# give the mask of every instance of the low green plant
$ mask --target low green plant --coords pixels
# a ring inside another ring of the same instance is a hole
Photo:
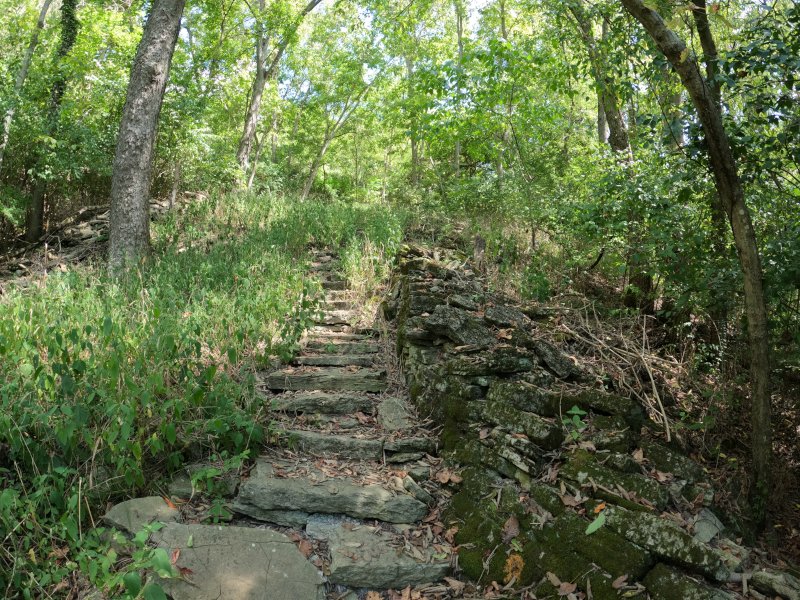
[[[568,432],[573,441],[577,441],[580,437],[582,432],[588,425],[583,419],[588,413],[576,405],[574,405],[562,418],[562,423]]]

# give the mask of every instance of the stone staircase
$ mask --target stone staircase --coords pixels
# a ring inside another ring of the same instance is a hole
[[[307,333],[301,353],[286,367],[261,375],[260,387],[280,442],[265,449],[239,486],[230,506],[235,516],[231,525],[219,526],[182,523],[180,513],[167,509],[160,498],[138,499],[116,506],[105,521],[133,533],[153,518],[168,524],[150,539],[178,558],[174,566],[191,575],[162,581],[163,588],[176,600],[203,598],[293,600],[362,598],[367,590],[402,590],[412,587],[444,594],[448,586],[435,584],[450,573],[453,552],[438,517],[442,495],[431,475],[437,466],[435,436],[420,425],[397,378],[391,378],[386,341],[376,330],[352,327],[355,314],[346,282],[335,274],[336,258],[320,251],[311,267],[325,291],[324,313]]]
[[[440,261],[437,252],[409,246],[402,252],[384,313],[395,321],[398,342],[394,348],[378,330],[353,327],[356,311],[344,281],[335,274],[336,257],[320,252],[311,268],[326,290],[325,314],[307,332],[302,351],[289,366],[262,374],[259,385],[279,440],[266,448],[241,480],[230,481],[232,521],[224,526],[199,524],[190,501],[179,509],[156,496],[117,504],[105,517],[106,523],[134,534],[154,520],[164,524],[150,535],[181,576],[159,581],[173,600],[443,600],[454,598],[702,600],[771,599],[800,600],[800,581],[787,569],[776,569],[758,550],[741,545],[741,539],[716,516],[715,492],[706,469],[664,441],[639,404],[593,373],[579,346],[551,336],[557,315],[540,307],[520,307],[485,289],[484,283],[458,260]],[[193,496],[193,489],[175,484],[170,491],[174,499]],[[435,434],[421,423],[416,410],[430,417],[438,427]],[[455,564],[470,584],[447,577]],[[397,351],[403,359],[404,379],[390,357]],[[440,439],[449,469],[438,459]]]

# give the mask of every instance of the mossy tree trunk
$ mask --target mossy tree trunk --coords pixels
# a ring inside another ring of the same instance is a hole
[[[660,14],[646,6],[642,0],[620,0],[622,4],[635,19],[639,21],[677,72],[693,103],[704,131],[710,163],[719,199],[730,224],[743,276],[751,362],[752,434],[753,483],[751,488],[754,522],[761,527],[765,524],[767,503],[770,491],[771,433],[769,334],[761,264],[755,234],[736,163],[723,122],[718,90],[713,79],[713,68],[706,69],[710,82],[703,77],[698,63],[683,40],[669,28]],[[709,39],[712,33],[707,28],[699,34]],[[708,55],[710,48],[708,39],[703,43],[704,52]],[[702,1],[695,10],[706,11]]]
[[[152,163],[158,122],[173,55],[179,31],[185,0],[154,0],[133,65],[124,108],[113,166],[111,198],[109,264],[113,272],[136,263],[150,252],[149,222],[149,198],[152,170]]]

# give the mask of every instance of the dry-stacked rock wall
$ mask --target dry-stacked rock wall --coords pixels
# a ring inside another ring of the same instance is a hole
[[[581,592],[598,600],[625,597],[716,600],[737,597],[741,572],[749,569],[748,551],[732,541],[710,508],[714,495],[701,466],[657,439],[641,407],[581,370],[580,357],[570,356],[540,334],[551,327],[552,311],[520,307],[487,292],[482,280],[461,261],[436,260],[433,253],[419,247],[404,247],[384,311],[396,323],[399,352],[412,399],[420,412],[442,427],[441,442],[446,455],[462,468],[463,481],[455,493],[446,516],[455,527],[460,569],[474,581],[531,586],[536,598],[555,597]],[[764,582],[774,575],[754,573],[749,584],[768,595],[777,593]]]

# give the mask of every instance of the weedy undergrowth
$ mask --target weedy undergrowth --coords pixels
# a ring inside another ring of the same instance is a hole
[[[255,392],[253,372],[272,356],[290,356],[319,306],[320,288],[305,274],[311,244],[344,247],[353,239],[383,247],[394,242],[401,220],[384,207],[298,202],[266,196],[232,195],[195,203],[154,225],[154,258],[138,271],[120,279],[109,279],[103,263],[80,266],[26,286],[11,287],[0,303],[0,571],[0,596],[27,598],[57,595],[74,586],[91,584],[113,594],[158,593],[126,573],[159,570],[159,557],[144,544],[133,560],[121,561],[97,527],[105,503],[145,493],[154,481],[190,461],[211,455],[237,457],[266,442],[268,417]]]

